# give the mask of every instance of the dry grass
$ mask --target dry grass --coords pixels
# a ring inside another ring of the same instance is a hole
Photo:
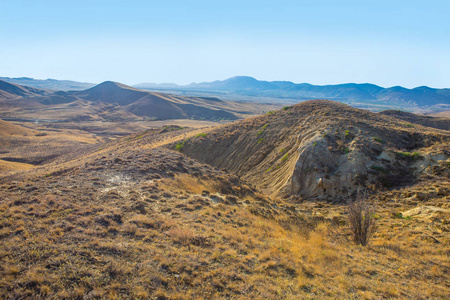
[[[443,298],[448,294],[448,240],[442,239],[438,244],[415,233],[410,227],[412,220],[394,218],[389,205],[378,212],[380,220],[372,242],[365,248],[343,240],[337,240],[327,234],[330,223],[328,218],[313,220],[303,213],[289,213],[289,206],[278,202],[278,209],[266,208],[265,215],[261,210],[266,200],[256,195],[239,198],[235,205],[225,201],[227,195],[204,194],[167,188],[174,179],[168,178],[156,183],[156,198],[146,192],[151,184],[145,181],[135,185],[126,196],[115,205],[90,199],[53,194],[24,196],[10,191],[1,201],[0,235],[2,242],[0,253],[2,259],[0,291],[4,297],[32,297],[75,298],[79,297],[122,298],[147,298],[166,297],[170,299],[215,298],[326,299],[343,299],[414,298],[418,299]],[[194,178],[183,176],[182,182],[188,182],[191,191],[202,191],[206,186]],[[147,203],[147,211],[143,212],[134,206],[136,193]],[[345,206],[333,206],[340,219],[345,219]],[[35,183],[34,187],[48,186],[48,178]],[[322,205],[316,210],[323,213],[332,207]],[[24,189],[28,183],[23,183],[18,189]],[[314,221],[314,226],[301,225]],[[222,197],[222,203],[213,197]],[[10,185],[0,187],[5,191]],[[296,222],[302,218],[306,223]]]
[[[366,247],[356,245],[351,241],[330,234],[330,228],[337,228],[343,233],[348,227],[346,206],[324,201],[303,201],[296,204],[266,197],[236,176],[203,165],[176,152],[152,148],[166,139],[155,131],[150,131],[143,134],[127,137],[69,162],[33,169],[28,172],[0,179],[0,298],[104,299],[262,299],[444,299],[448,296],[450,276],[448,252],[450,247],[448,222],[438,216],[431,218],[406,218],[400,213],[420,205],[449,209],[450,188],[446,179],[427,180],[412,187],[380,193],[368,199],[375,204],[376,231]],[[182,137],[172,133],[164,134],[171,140]],[[277,162],[286,154],[277,151]]]

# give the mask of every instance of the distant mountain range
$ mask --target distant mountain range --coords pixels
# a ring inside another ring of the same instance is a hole
[[[385,88],[369,83],[360,84],[352,83],[332,85],[314,85],[306,83],[297,84],[289,81],[262,81],[246,76],[237,76],[225,80],[219,81],[196,83],[192,83],[188,85],[179,85],[172,83],[157,84],[153,83],[143,83],[135,85],[134,89],[141,89],[139,93],[132,92],[129,87],[125,89],[132,100],[144,94],[142,89],[193,97],[217,97],[224,100],[233,100],[283,104],[290,104],[312,99],[329,99],[343,102],[356,107],[374,110],[399,109],[417,112],[436,112],[450,110],[450,89],[437,89],[424,86],[409,89],[399,86]],[[49,90],[68,91],[82,91],[94,87],[94,84],[63,80],[48,79],[43,81],[25,77],[19,78],[0,77],[0,80],[25,86]],[[116,94],[108,99],[120,97]],[[122,100],[127,103],[131,100]],[[82,94],[74,94],[78,96]]]
[[[264,99],[270,98],[281,99],[292,102],[298,102],[302,100],[315,99],[328,99],[354,103],[357,106],[370,105],[384,107],[430,108],[433,107],[438,110],[447,108],[450,109],[450,89],[435,89],[424,86],[411,89],[398,86],[385,88],[370,83],[360,84],[350,83],[344,84],[319,86],[306,83],[297,84],[289,81],[261,81],[251,77],[245,76],[237,76],[221,81],[194,83],[183,86],[178,86],[174,84],[153,84],[143,83],[135,86],[144,89],[183,91],[192,93],[205,92],[220,92],[251,97],[252,100],[260,97]]]

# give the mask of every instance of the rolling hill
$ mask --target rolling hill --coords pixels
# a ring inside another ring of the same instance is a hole
[[[0,97],[2,97],[2,106],[9,109],[0,112],[1,117],[15,120],[20,119],[27,120],[40,119],[60,121],[77,120],[106,120],[113,121],[181,119],[212,120],[235,120],[246,114],[250,114],[261,109],[258,105],[241,104],[220,100],[216,98],[186,97],[145,91],[114,82],[108,81],[83,91],[54,91],[31,88],[9,83],[4,81],[0,81]]]
[[[13,99],[21,97],[29,97],[49,95],[52,94],[52,91],[23,86],[15,84],[9,83],[5,81],[0,80],[0,100],[7,99]]]
[[[296,196],[301,198],[322,197],[329,199],[347,198],[359,188],[369,188],[392,187],[414,182],[419,174],[412,170],[419,169],[423,172],[432,165],[441,163],[450,157],[448,146],[450,135],[448,130],[442,130],[424,126],[437,125],[431,121],[427,123],[418,121],[413,124],[386,115],[358,109],[336,102],[321,100],[311,100],[274,112],[222,126],[204,135],[170,146],[178,149],[190,157],[219,168],[224,168],[241,176],[245,179],[253,182],[266,193],[286,197]]]

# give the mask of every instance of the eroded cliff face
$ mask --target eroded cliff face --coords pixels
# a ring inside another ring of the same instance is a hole
[[[343,133],[342,138],[329,132],[331,128],[322,133],[318,133],[311,138],[302,140],[297,150],[298,158],[295,163],[295,168],[290,178],[285,185],[280,191],[282,195],[298,195],[302,197],[314,197],[321,196],[325,197],[345,196],[354,192],[359,187],[365,187],[370,180],[370,166],[374,165],[377,161],[376,152],[378,149],[377,145],[373,145],[369,140],[360,136],[356,136],[349,131]]]
[[[268,194],[286,197],[341,199],[345,198],[361,189],[384,189],[412,183],[425,172],[438,172],[449,158],[450,132],[417,125],[413,127],[393,118],[368,112],[330,101],[307,101],[284,110],[230,124],[210,131],[199,136],[183,141],[180,151],[191,157],[219,168],[224,168],[249,181]]]
[[[302,141],[297,149],[298,155],[292,175],[280,190],[280,194],[285,196],[297,195],[303,198],[316,197],[324,197],[324,198],[349,196],[361,189],[373,189],[390,187],[413,182],[418,177],[425,174],[432,175],[436,174],[450,177],[450,156],[446,148],[430,149],[425,149],[421,152],[403,152],[392,149],[380,151],[380,145],[374,140],[363,136],[357,135],[350,141],[339,148],[333,148],[337,137],[332,138],[330,134],[325,133],[321,135],[318,134],[309,139]]]

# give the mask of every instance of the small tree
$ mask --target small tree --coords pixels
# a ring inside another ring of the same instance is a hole
[[[355,201],[349,201],[347,208],[349,225],[354,242],[363,246],[367,245],[371,236],[373,232],[374,223],[373,212],[372,208],[367,202],[365,196],[358,195]]]

